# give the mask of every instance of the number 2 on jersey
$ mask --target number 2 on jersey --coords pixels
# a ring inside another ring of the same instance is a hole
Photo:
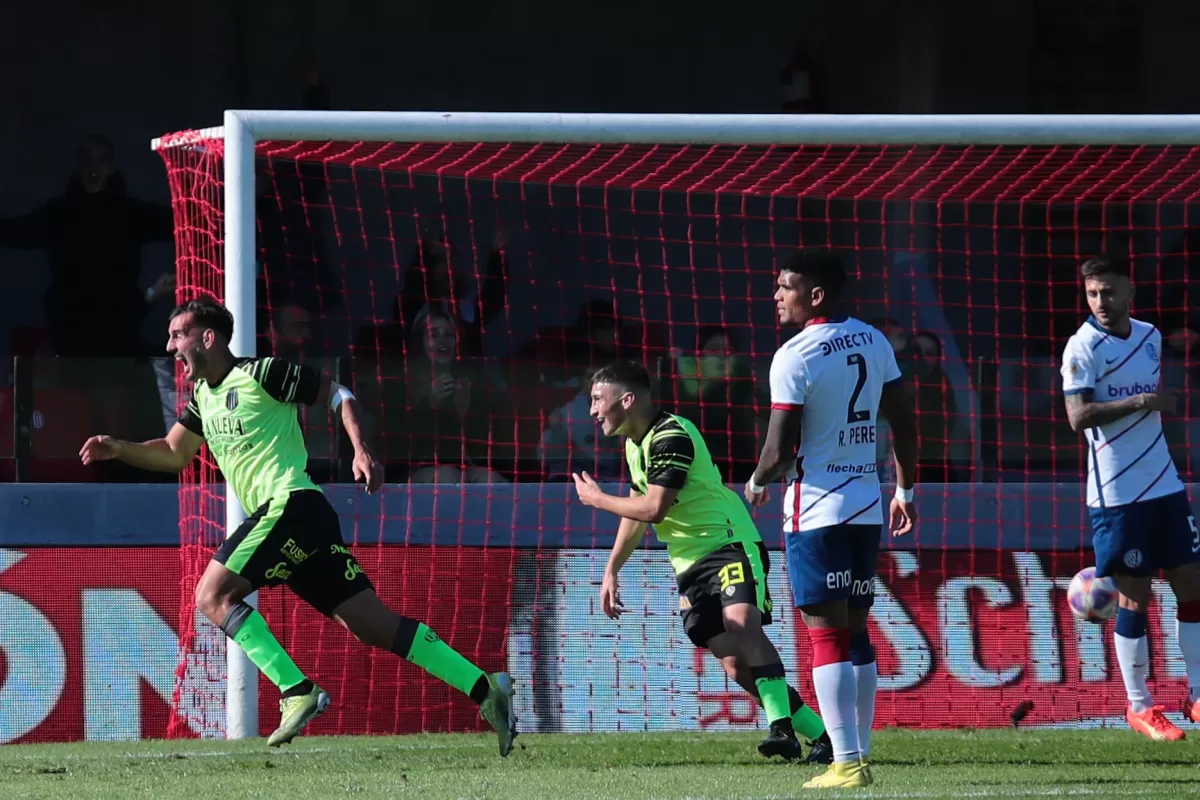
[[[847,365],[852,367],[857,366],[857,381],[849,399],[847,410],[847,424],[871,421],[871,410],[859,410],[855,408],[867,380],[867,366],[863,354],[855,352],[847,355]]]

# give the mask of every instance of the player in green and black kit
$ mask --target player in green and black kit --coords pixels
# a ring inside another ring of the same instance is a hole
[[[573,475],[580,501],[622,517],[603,581],[600,603],[605,614],[615,620],[624,610],[619,597],[618,572],[639,545],[650,523],[666,548],[677,578],[683,627],[692,642],[719,658],[727,674],[763,705],[771,732],[757,747],[762,755],[798,759],[802,754],[796,731],[809,739],[812,749],[807,760],[813,763],[831,763],[833,754],[823,722],[787,683],[780,655],[762,628],[771,622],[772,605],[767,586],[768,552],[743,501],[724,484],[701,435],[690,421],[658,409],[651,400],[649,375],[641,365],[623,361],[595,372],[591,393],[591,412],[608,436],[623,435],[632,488],[628,498],[606,494],[586,472]]]
[[[363,437],[358,405],[350,391],[310,368],[271,358],[235,358],[229,348],[235,320],[225,307],[208,300],[193,300],[172,311],[167,348],[184,366],[185,377],[194,382],[194,397],[165,439],[134,443],[97,435],[85,442],[80,454],[84,464],[115,458],[144,469],[182,472],[205,441],[243,508],[253,512],[215,553],[196,589],[197,607],[247,653],[248,657],[282,692],[280,725],[267,742],[274,747],[291,741],[311,719],[328,707],[330,697],[305,676],[268,629],[264,618],[243,600],[259,587],[283,584],[323,614],[339,622],[364,643],[394,652],[468,695],[481,705],[481,714],[498,732],[501,756],[509,755],[516,732],[512,707],[513,683],[506,673],[487,674],[449,646],[424,624],[392,612],[383,604],[342,537],[336,511],[306,473],[308,454],[298,422],[297,405],[328,406],[339,415],[354,449],[353,474],[372,494],[380,488],[383,472]]]

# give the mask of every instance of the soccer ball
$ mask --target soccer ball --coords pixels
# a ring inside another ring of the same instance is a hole
[[[1093,622],[1100,622],[1112,618],[1116,613],[1119,603],[1119,591],[1111,578],[1095,576],[1095,567],[1088,566],[1082,570],[1072,578],[1067,591],[1067,599],[1070,610],[1078,618]]]

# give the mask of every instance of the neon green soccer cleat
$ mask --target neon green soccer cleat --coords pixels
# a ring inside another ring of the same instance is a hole
[[[499,741],[499,750],[501,757],[507,757],[511,751],[516,734],[516,717],[512,709],[512,701],[515,691],[512,679],[506,672],[488,674],[489,692],[481,706],[481,715],[496,731]]]
[[[280,726],[268,737],[268,745],[275,747],[289,743],[298,735],[308,722],[327,709],[331,702],[329,695],[315,685],[313,690],[305,695],[286,697],[280,701],[281,719]]]

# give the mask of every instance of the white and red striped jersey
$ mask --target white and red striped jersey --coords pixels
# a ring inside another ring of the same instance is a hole
[[[784,500],[784,532],[797,532],[844,524],[883,524],[881,493],[876,467],[876,428],[881,395],[885,385],[902,379],[893,348],[881,331],[853,317],[815,318],[775,353],[770,372],[771,402],[774,409],[803,408],[799,461],[787,472],[788,486]]]
[[[1084,434],[1089,447],[1088,456],[1087,505],[1094,508],[1130,504],[1184,491],[1164,436],[1160,412],[1152,410],[1142,410],[1110,423],[1086,430]],[[1061,370],[1064,394],[1090,393],[1095,402],[1109,402],[1142,394],[1160,390],[1162,338],[1155,325],[1132,319],[1130,336],[1122,338],[1101,327],[1094,318],[1090,317],[1068,341],[1064,350]]]

